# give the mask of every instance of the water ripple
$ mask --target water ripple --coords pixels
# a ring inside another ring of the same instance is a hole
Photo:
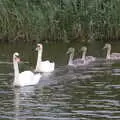
[[[98,62],[98,63],[83,67],[72,68],[67,66],[58,66],[56,70],[52,73],[48,75],[49,74],[44,74],[39,84],[35,86],[32,86],[20,88],[16,88],[12,86],[13,72],[4,73],[0,73],[0,119],[23,120],[31,120],[35,119],[35,120],[39,119],[44,120],[86,120],[91,119],[89,120],[108,119],[120,119],[120,110],[119,112],[120,104],[119,100],[120,80],[119,75],[114,75],[120,71],[117,67],[113,69],[111,64],[107,63],[108,64],[103,64]]]

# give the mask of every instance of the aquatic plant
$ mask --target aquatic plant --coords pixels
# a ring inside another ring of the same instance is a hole
[[[120,4],[120,0],[112,1],[114,0],[20,0],[22,1],[14,0],[0,0],[0,39],[6,41],[4,40],[11,41],[19,41],[17,40],[24,41],[35,41],[33,40],[42,41],[63,41],[67,42],[74,41],[82,41],[103,40],[119,40],[120,30],[119,25],[120,27],[120,16],[119,12]]]

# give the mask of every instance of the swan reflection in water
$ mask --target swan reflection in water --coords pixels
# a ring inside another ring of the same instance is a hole
[[[28,103],[29,105],[29,101],[33,98],[32,97],[34,94],[35,86],[29,86],[25,87],[20,87],[14,88],[14,107],[15,115],[14,120],[22,120],[20,119],[25,120],[27,119],[27,117],[25,118],[26,115],[24,115],[28,113],[25,113],[24,108],[24,106],[25,108]]]

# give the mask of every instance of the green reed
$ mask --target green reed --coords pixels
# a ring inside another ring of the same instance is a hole
[[[119,40],[120,36],[120,16],[119,12],[120,6],[120,0],[0,0],[0,39],[3,40],[7,40],[12,42],[17,40],[24,41],[30,41],[34,40],[41,41],[62,41],[66,42],[75,41],[82,41],[103,40]]]

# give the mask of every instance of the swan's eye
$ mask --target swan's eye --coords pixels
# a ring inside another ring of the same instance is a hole
[[[41,48],[40,49],[43,47],[41,46],[43,45],[39,44],[38,43],[37,48]]]
[[[15,55],[15,57],[19,57],[19,55]]]
[[[40,47],[42,45],[38,44],[37,43],[37,47]]]

